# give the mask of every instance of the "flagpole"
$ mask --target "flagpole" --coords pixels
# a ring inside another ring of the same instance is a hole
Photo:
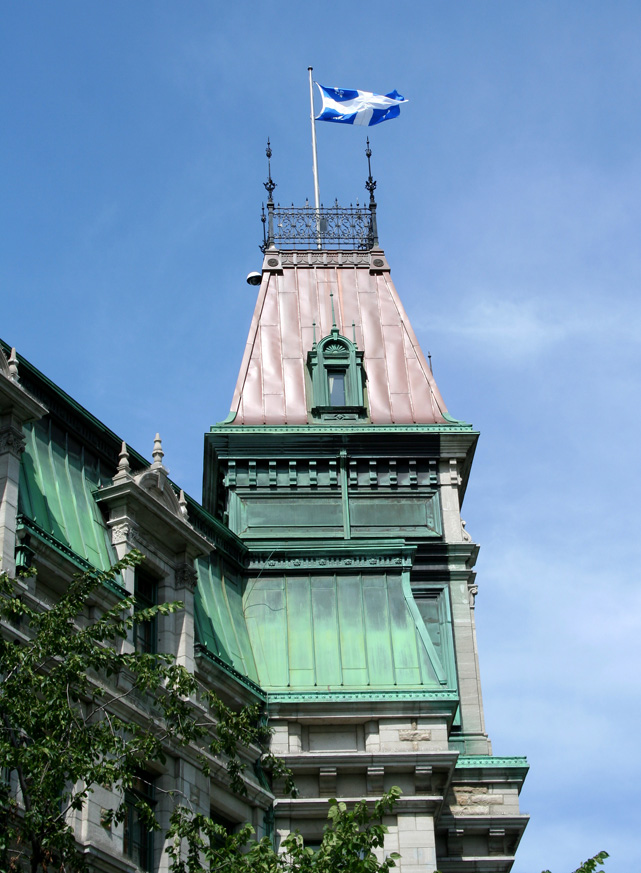
[[[312,137],[313,165],[315,207],[317,213],[320,207],[317,151],[315,125],[313,99],[313,86],[312,73],[313,69],[310,65],[308,68],[309,78],[310,104],[310,114]]]

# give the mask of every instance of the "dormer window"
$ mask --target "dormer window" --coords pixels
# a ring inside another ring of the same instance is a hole
[[[329,402],[332,407],[342,407],[346,405],[345,376],[345,370],[328,370],[329,396]]]
[[[314,345],[308,356],[307,362],[312,382],[312,400],[311,411],[313,416],[324,420],[341,419],[346,420],[363,418],[366,414],[363,389],[365,376],[363,368],[363,352],[358,350],[356,344],[340,334],[335,325],[330,334]]]

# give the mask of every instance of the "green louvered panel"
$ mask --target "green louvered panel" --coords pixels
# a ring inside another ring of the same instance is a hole
[[[100,482],[100,467],[98,461],[86,448],[46,418],[27,429],[26,449],[22,457],[20,505],[21,511],[34,522],[80,556],[99,569],[107,569],[116,559],[102,515],[93,498],[93,492]]]
[[[369,677],[366,651],[362,588],[362,580],[359,576],[355,578],[341,578],[337,587],[337,594],[343,679],[345,686],[367,687]]]
[[[407,606],[400,577],[388,578],[388,597],[390,628],[396,683],[403,686],[408,685],[420,685],[422,681],[417,642],[416,625]]]
[[[312,604],[310,582],[309,578],[301,577],[290,581],[287,588],[287,627],[290,670],[290,681],[293,687],[313,687],[316,681],[314,635],[310,633]]]
[[[226,576],[218,557],[212,556],[197,560],[198,583],[195,595],[195,612],[197,637],[211,652],[253,681],[257,681],[257,676],[243,612],[239,581],[233,576]]]
[[[249,579],[245,604],[245,614],[260,683],[265,688],[273,687],[286,688],[289,683],[289,669],[286,596],[284,579]]]
[[[221,583],[217,568],[207,557],[196,561],[198,577],[198,582],[195,594],[195,610],[198,638],[211,652],[233,667],[232,658],[226,643],[223,618],[220,611],[220,605],[221,596],[216,596],[217,588],[220,593]]]
[[[374,575],[363,577],[363,599],[366,633],[366,642],[369,673],[369,682],[371,686],[386,687],[392,687],[396,684],[395,679],[391,636],[390,632],[388,598],[387,593],[387,581],[385,576]]]
[[[450,632],[441,601],[437,612],[430,603],[429,634],[415,604],[408,599],[401,573],[351,575],[319,574],[315,576],[302,575],[252,580],[247,587],[245,614],[260,681],[263,687],[303,691],[308,690],[422,688],[437,690],[443,687],[442,638]]]
[[[341,653],[336,592],[336,580],[334,576],[323,575],[311,578],[312,621],[316,669],[316,683],[320,688],[325,689],[342,685]]]
[[[254,681],[258,679],[251,646],[248,635],[243,606],[242,587],[241,579],[233,572],[226,570],[223,577],[223,593],[230,621],[228,637],[230,649],[234,658],[236,668]],[[242,663],[242,668],[237,665]]]

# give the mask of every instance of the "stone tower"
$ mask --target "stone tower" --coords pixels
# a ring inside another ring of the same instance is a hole
[[[270,174],[259,293],[229,416],[205,436],[204,505],[248,547],[241,597],[248,638],[239,641],[255,665],[257,682],[266,694],[275,751],[292,767],[300,793],[295,800],[277,792],[273,820],[279,836],[299,829],[310,845],[320,840],[329,797],[374,798],[394,784],[404,791],[389,824],[388,850],[401,852],[401,873],[509,870],[528,817],[519,813],[518,796],[528,767],[524,758],[494,758],[484,724],[474,622],[476,546],[459,516],[478,435],[471,425],[450,417],[391,278],[388,261],[378,241],[372,174],[368,207],[282,209],[274,204]]]

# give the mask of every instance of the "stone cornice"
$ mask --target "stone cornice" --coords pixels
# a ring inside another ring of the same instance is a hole
[[[428,765],[438,770],[449,770],[456,766],[458,755],[457,751],[385,752],[372,751],[368,752],[349,752],[332,751],[323,753],[308,752],[304,753],[282,753],[278,755],[292,768],[325,766],[329,763],[337,767],[357,767],[380,766],[396,770],[411,769],[423,765]]]
[[[311,818],[326,818],[329,798],[275,798],[274,803],[274,810],[277,815],[289,815],[294,816],[298,819]],[[409,813],[432,814],[437,812],[443,801],[443,797],[439,795],[407,795],[399,797],[394,806],[394,813]],[[362,796],[354,797],[341,796],[340,800],[350,807],[364,800],[368,808],[373,809],[374,805],[382,797],[378,796],[363,798]]]

